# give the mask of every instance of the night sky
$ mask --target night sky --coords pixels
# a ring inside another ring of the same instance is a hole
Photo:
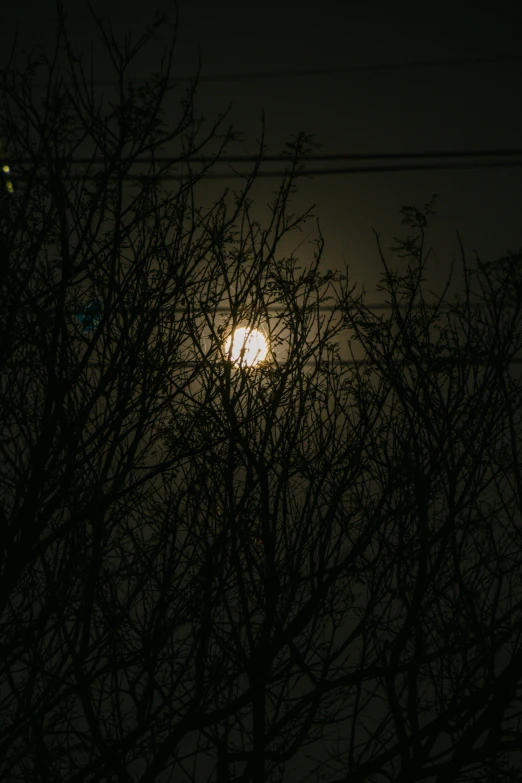
[[[244,132],[244,140],[231,154],[254,154],[263,109],[266,117],[266,140],[273,155],[279,153],[292,134],[301,130],[314,133],[323,153],[419,152],[429,150],[522,148],[521,60],[447,67],[409,68],[308,76],[207,81],[201,83],[196,107],[209,121],[233,103],[229,117],[235,128]],[[181,0],[175,73],[183,78],[195,75],[199,46],[202,77],[399,63],[518,55],[522,22],[522,5],[511,3],[449,3],[291,2],[240,3]],[[326,242],[324,257],[325,268],[342,268],[346,261],[355,282],[372,292],[381,269],[372,228],[379,230],[385,250],[401,230],[400,206],[425,204],[435,191],[440,197],[429,240],[435,248],[426,290],[442,290],[451,259],[458,259],[457,229],[472,262],[474,249],[486,261],[521,247],[521,167],[456,171],[401,172],[324,176],[300,180],[295,210],[314,204]],[[4,7],[1,37],[3,67],[18,25],[17,53],[52,44],[56,15],[54,2],[21,0]],[[155,7],[175,16],[174,3],[95,1],[92,8],[111,23],[116,37],[129,30],[135,40],[153,19]],[[99,36],[86,5],[76,2],[64,2],[72,43],[88,52],[94,41],[95,79],[107,78]],[[146,76],[158,63],[150,46],[136,67],[135,77]],[[263,205],[279,181],[266,179],[258,185],[259,205]],[[213,183],[206,196],[218,195],[230,181]]]
[[[522,58],[521,52],[522,2],[373,2],[369,0],[298,2],[280,0],[260,3],[207,0],[180,0],[178,42],[173,73],[183,78],[195,75],[200,48],[202,81],[196,106],[209,122],[232,103],[229,121],[244,134],[244,141],[229,153],[254,155],[264,110],[269,153],[278,154],[293,135],[302,130],[314,134],[324,153],[385,153],[522,148]],[[441,293],[453,259],[457,262],[451,295],[462,289],[457,230],[468,254],[467,263],[473,266],[475,249],[482,260],[491,260],[522,247],[522,166],[512,168],[381,173],[325,176],[299,180],[294,212],[303,211],[313,204],[325,239],[324,269],[342,269],[347,262],[352,281],[368,291],[367,303],[384,298],[373,290],[382,271],[372,227],[380,232],[384,251],[407,229],[401,225],[401,205],[425,205],[434,193],[441,194],[427,243],[435,247],[425,289]],[[3,5],[0,32],[1,67],[5,65],[18,27],[17,57],[41,44],[51,52],[56,25],[55,3],[50,0],[19,0]],[[114,0],[93,0],[94,11],[112,23],[115,35],[121,38],[129,30],[136,40],[153,18],[155,8],[175,16],[175,4]],[[445,67],[421,67],[289,77],[210,80],[221,74],[254,74],[468,58],[502,57],[519,55],[521,60]],[[64,0],[72,44],[87,52],[94,41],[95,80],[110,79],[97,30],[85,3]],[[158,43],[156,60],[150,46],[133,75],[144,78],[157,69],[163,46]],[[280,181],[265,179],[256,188],[258,219],[266,215],[265,204]],[[232,181],[214,181],[198,191],[208,207]]]

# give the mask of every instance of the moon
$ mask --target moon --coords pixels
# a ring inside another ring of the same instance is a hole
[[[242,366],[254,367],[265,359],[268,351],[267,341],[263,334],[258,330],[245,327],[240,327],[233,332],[227,339],[225,343],[225,352],[229,358],[234,364]]]

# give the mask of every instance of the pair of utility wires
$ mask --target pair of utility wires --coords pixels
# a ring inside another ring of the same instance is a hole
[[[436,150],[420,152],[390,153],[340,153],[320,155],[305,155],[302,164],[323,163],[364,162],[364,165],[341,165],[316,168],[306,165],[293,171],[291,176],[302,177],[434,170],[491,168],[513,168],[522,166],[522,149],[498,149],[480,150],[463,149],[459,150]],[[122,164],[160,166],[164,169],[158,173],[127,173],[120,175],[121,180],[138,182],[171,180],[182,181],[192,178],[214,179],[249,178],[252,174],[247,170],[238,170],[236,166],[259,165],[254,178],[278,178],[288,173],[289,155],[267,155],[260,158],[255,156],[189,157],[173,157],[138,158],[129,161],[122,158]],[[98,172],[86,171],[77,173],[67,170],[62,175],[62,179],[81,181],[103,179],[103,169]],[[84,157],[71,157],[60,162],[68,167],[78,165],[98,166],[104,163],[103,159]],[[193,165],[213,165],[228,164],[231,170],[223,172],[198,172]],[[191,167],[185,175],[166,171],[167,166],[185,163]],[[262,166],[265,162],[286,164],[286,169],[263,171]],[[13,165],[31,164],[30,159],[14,160]],[[22,180],[30,175],[21,169],[17,176]],[[11,172],[6,165],[3,170]]]

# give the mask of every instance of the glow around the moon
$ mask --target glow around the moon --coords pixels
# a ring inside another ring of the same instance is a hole
[[[258,364],[265,359],[268,349],[267,342],[263,334],[257,330],[242,327],[235,330],[233,334],[228,337],[225,343],[225,352],[234,364],[252,367]]]

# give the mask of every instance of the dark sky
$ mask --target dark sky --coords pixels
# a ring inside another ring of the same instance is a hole
[[[291,134],[303,130],[314,133],[324,153],[361,153],[522,147],[522,61],[456,67],[407,69],[287,78],[202,82],[198,106],[209,120],[232,103],[230,119],[246,138],[236,154],[254,153],[262,109],[266,113],[267,141],[273,154],[279,153]],[[522,26],[522,3],[507,2],[404,2],[357,0],[311,2],[180,0],[180,24],[175,72],[186,77],[195,73],[199,46],[202,60],[202,76],[343,67],[425,60],[519,55]],[[381,268],[371,226],[380,231],[385,250],[401,230],[399,210],[403,204],[423,205],[436,191],[441,197],[431,236],[436,251],[426,287],[441,291],[451,259],[458,257],[457,229],[472,260],[474,248],[486,260],[522,246],[521,215],[521,168],[325,176],[302,181],[295,211],[314,203],[326,241],[324,266],[333,269],[348,261],[354,280],[372,292]],[[0,67],[5,63],[18,25],[18,52],[52,44],[56,14],[52,0],[19,0],[3,4],[0,31]],[[112,23],[116,36],[128,30],[137,38],[157,8],[175,14],[174,3],[127,0],[93,0],[94,10]],[[77,0],[65,0],[72,42],[88,51],[92,39],[100,52],[99,36],[87,8]],[[158,66],[150,51],[134,75],[143,77]],[[261,204],[278,181],[266,179],[260,186]],[[101,79],[107,76],[102,64],[95,74]]]
[[[267,138],[272,153],[277,154],[293,132],[304,130],[315,133],[324,153],[356,153],[521,147],[522,133],[522,102],[520,98],[521,61],[453,67],[423,68],[286,78],[207,82],[201,85],[198,106],[209,120],[232,102],[231,122],[246,135],[236,154],[254,153],[263,108],[266,114]],[[189,77],[196,69],[198,46],[202,56],[202,75],[329,68],[371,64],[519,54],[522,6],[511,2],[350,2],[293,3],[283,0],[258,3],[181,0],[176,73]],[[440,194],[439,214],[433,221],[434,267],[427,281],[434,288],[458,253],[457,228],[472,261],[474,247],[485,260],[521,246],[521,168],[323,176],[301,181],[296,209],[314,204],[326,239],[325,267],[333,268],[347,261],[354,279],[371,291],[381,269],[371,228],[381,231],[385,249],[400,228],[399,208],[404,204],[424,205],[434,191]],[[1,36],[2,66],[19,25],[18,51],[51,43],[56,14],[53,1],[21,1],[4,6]],[[136,38],[158,8],[174,15],[174,4],[113,0],[94,0],[94,10],[112,23],[117,36],[129,29]],[[65,2],[72,42],[88,51],[91,39],[99,52],[99,37],[86,7],[76,0]],[[144,76],[157,65],[150,48],[134,74]],[[278,181],[264,180],[260,192],[267,194]],[[97,77],[105,77],[104,65],[98,65]]]

